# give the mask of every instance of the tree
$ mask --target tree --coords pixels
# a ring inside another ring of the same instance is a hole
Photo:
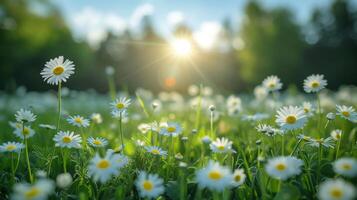
[[[301,38],[300,29],[298,25],[294,23],[291,13],[285,9],[275,9],[271,11],[267,11],[260,7],[258,3],[254,1],[250,1],[245,8],[246,18],[241,29],[240,35],[245,44],[243,49],[238,52],[238,59],[241,64],[240,71],[242,77],[247,83],[256,84],[258,83],[267,76],[273,74],[280,76],[285,82],[296,82],[302,80],[298,80],[299,68],[304,44]]]

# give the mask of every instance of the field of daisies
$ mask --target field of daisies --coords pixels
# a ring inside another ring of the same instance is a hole
[[[328,91],[328,82],[323,75],[312,75],[301,81],[300,90],[282,90],[283,84],[277,76],[269,76],[250,93],[223,95],[209,87],[201,85],[191,85],[185,95],[174,92],[161,92],[156,95],[146,89],[139,89],[133,94],[116,90],[113,84],[113,68],[106,68],[110,90],[109,95],[99,94],[93,91],[73,91],[66,87],[66,81],[76,74],[75,63],[60,56],[46,62],[40,74],[51,91],[46,93],[26,92],[25,88],[18,88],[16,95],[0,94],[0,101],[0,199],[29,200],[56,199],[210,199],[218,200],[239,199],[296,199],[347,200],[356,198],[357,173],[357,113],[355,109],[357,102],[357,87],[342,87],[337,91]]]

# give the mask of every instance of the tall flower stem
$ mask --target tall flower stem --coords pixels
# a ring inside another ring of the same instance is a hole
[[[211,111],[210,114],[210,129],[211,137],[215,136],[214,135],[213,124],[213,111]]]
[[[319,183],[320,178],[321,164],[322,150],[322,146],[323,145],[319,144],[318,153],[318,162],[317,177],[317,183]]]
[[[65,149],[62,149],[61,147],[61,152],[63,160],[63,165],[64,173],[67,173],[67,170],[66,163],[67,165],[66,160],[66,153]]]
[[[335,160],[337,160],[339,152],[341,141],[341,137],[337,142],[336,154],[335,155]]]
[[[316,97],[318,106],[318,115],[319,115],[317,127],[319,128],[317,129],[320,129],[322,118],[322,111],[320,99],[318,93],[316,93]]]
[[[299,139],[298,143],[296,144],[293,150],[290,155],[291,156],[293,156],[296,151],[297,150],[299,146],[302,141],[302,139]]]
[[[124,142],[123,137],[122,122],[122,113],[120,113],[119,122],[119,126],[120,136],[122,145],[122,149],[123,155],[125,153],[124,150]]]
[[[58,132],[60,128],[60,124],[61,112],[61,82],[59,82],[58,87],[58,116],[57,123],[56,132]]]
[[[281,140],[281,150],[283,157],[284,155],[284,150],[285,146],[284,135],[280,136],[282,137]]]
[[[13,183],[15,183],[15,176],[14,161],[14,154],[15,153],[11,152],[11,170],[13,178]]]
[[[29,162],[28,146],[28,139],[24,136],[25,149],[25,153],[27,165],[29,177],[31,183],[33,183],[33,179],[31,171],[30,160]],[[24,121],[22,124],[22,131],[24,134],[25,126]]]

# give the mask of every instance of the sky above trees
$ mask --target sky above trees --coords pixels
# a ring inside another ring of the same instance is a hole
[[[248,1],[246,0],[239,1],[229,0],[222,1],[210,0],[182,0],[178,1],[156,0],[108,0],[104,1],[96,0],[50,0],[60,9],[73,32],[79,38],[83,38],[95,45],[104,38],[107,30],[109,30],[115,34],[119,34],[128,28],[139,32],[139,25],[142,18],[148,15],[152,17],[155,27],[159,34],[167,38],[171,37],[173,27],[178,23],[184,22],[194,30],[194,35],[198,38],[207,37],[214,38],[221,27],[221,23],[225,18],[229,18],[236,29],[240,28],[244,15],[244,8]],[[319,8],[327,8],[330,4],[332,0],[304,0],[296,1],[274,0],[257,1],[268,9],[282,7],[290,9],[294,13],[294,18],[298,23],[303,24],[308,21],[314,9]],[[34,5],[34,9],[41,12],[41,7]],[[357,3],[352,1],[351,6],[356,7]],[[203,35],[203,33],[210,33],[210,35]]]

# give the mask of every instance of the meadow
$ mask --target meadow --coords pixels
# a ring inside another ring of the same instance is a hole
[[[2,93],[0,97],[0,142],[0,199],[204,199],[321,199],[325,200],[352,199],[356,198],[357,164],[356,122],[357,88],[353,86],[340,87],[338,91],[328,91],[328,82],[323,75],[311,75],[296,86],[299,90],[293,89],[283,90],[283,84],[277,76],[269,76],[251,92],[242,94],[221,94],[208,86],[192,85],[184,95],[170,90],[156,94],[144,89],[137,89],[135,93],[119,91],[111,84],[113,69],[106,69],[111,90],[109,94],[99,94],[94,91],[76,91],[66,88],[66,81],[76,75],[74,63],[59,56],[46,63],[41,75],[52,91],[46,92],[28,92],[23,88],[18,88],[16,94]]]

